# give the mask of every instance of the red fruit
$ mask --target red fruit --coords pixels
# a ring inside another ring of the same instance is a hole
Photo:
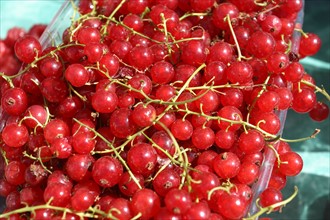
[[[240,149],[241,150],[245,153],[248,154],[257,153],[261,151],[264,147],[265,145],[265,141],[263,136],[259,131],[255,130],[249,130],[246,132],[241,133],[241,134],[238,141],[238,145]]]
[[[90,176],[89,169],[92,165],[94,161],[94,159],[91,155],[87,154],[74,154],[69,157],[66,163],[66,168],[65,166],[68,175],[72,180],[79,181],[83,180],[84,178]]]
[[[101,37],[100,31],[98,29],[91,27],[83,27],[78,30],[77,39],[79,42],[79,43],[87,45],[89,43],[96,43],[100,41]]]
[[[238,173],[240,168],[240,161],[236,154],[235,154],[231,152],[220,153],[217,157],[216,156],[213,160],[213,168],[216,173],[219,177],[224,179],[231,178],[235,177]]]
[[[320,122],[328,118],[329,114],[329,109],[328,105],[322,102],[317,102],[317,103],[309,113],[309,116],[315,121],[316,121]]]
[[[194,40],[196,41],[188,41],[188,42],[185,46],[182,51],[181,58],[184,63],[190,65],[197,67],[204,63],[206,60],[207,56],[207,52],[206,47],[202,41],[198,41]]]
[[[40,56],[42,48],[41,49],[41,45],[37,39],[31,36],[27,35],[25,35],[17,40],[14,47],[15,53],[18,58],[19,59],[23,62],[28,63],[32,63],[38,56],[39,55]]]
[[[171,131],[174,137],[178,139],[179,140],[187,140],[192,136],[193,132],[193,127],[189,121],[188,120],[178,119],[172,124],[171,129]]]
[[[102,187],[111,187],[117,184],[120,180],[123,173],[123,168],[121,163],[116,159],[112,157],[108,156],[104,156],[95,161],[95,162],[93,166],[92,173],[93,178],[96,183],[97,183]]]
[[[2,97],[1,98],[1,105],[4,111],[9,114],[12,115],[21,115],[27,109],[28,105],[28,98],[26,93],[23,89],[19,88],[11,88],[7,90],[6,90]]]
[[[117,57],[114,54],[108,53],[104,55],[99,62],[100,64],[100,70],[102,70],[105,74],[106,75],[102,77],[108,76],[112,77],[116,75],[118,73],[119,69],[119,61]],[[103,76],[103,73],[102,74]]]
[[[127,196],[132,196],[138,189],[139,191],[139,185],[142,187],[143,187],[144,183],[144,177],[140,174],[134,174],[135,179],[136,179],[139,184],[140,185],[137,184],[128,172],[124,172],[121,177],[120,181],[118,183],[119,189],[123,194]]]
[[[299,53],[303,56],[312,56],[316,54],[320,49],[321,45],[321,40],[318,35],[317,35],[313,33],[307,33],[307,36],[304,35],[301,37],[299,49]]]
[[[229,3],[220,3],[213,11],[213,16],[212,14],[213,22],[217,28],[221,28],[219,29],[225,30],[229,29],[227,18],[227,15],[230,19],[230,22],[235,24],[236,21],[234,21],[238,18],[239,14],[239,11],[237,7],[233,4]]]
[[[300,113],[304,113],[308,112],[312,110],[316,104],[316,96],[315,92],[311,89],[307,88],[302,88],[301,90],[297,89],[295,92],[294,90],[293,94],[292,109],[297,112]]]
[[[287,176],[294,176],[298,175],[301,171],[303,167],[303,161],[300,155],[295,152],[291,151],[280,155],[281,165],[280,163],[279,171],[283,174]]]
[[[79,87],[83,86],[88,82],[90,78],[90,74],[89,73],[82,64],[75,63],[68,66],[64,73],[66,79],[75,87]]]
[[[157,84],[166,84],[170,82],[173,78],[175,73],[174,68],[172,64],[166,61],[157,61],[152,67],[150,71],[152,81]]]
[[[134,46],[136,47],[132,48],[128,55],[128,60],[130,65],[139,70],[144,70],[150,66],[154,61],[154,56],[152,51],[150,48],[141,46]]]
[[[153,106],[149,104],[150,105],[138,104],[134,109],[131,116],[135,124],[141,127],[144,127],[151,126],[156,118],[156,110]]]
[[[247,83],[251,81],[253,76],[253,70],[251,66],[251,65],[246,62],[242,62],[238,61],[236,62],[231,63],[231,64],[226,70],[226,74],[228,81],[229,81],[234,84],[236,83],[241,84]]]
[[[204,220],[208,220],[211,213],[210,209],[205,201],[201,201],[197,203],[193,203],[191,207],[184,215],[185,218],[189,220],[199,219]]]
[[[158,195],[163,196],[167,195],[169,191],[173,188],[178,188],[180,184],[180,176],[174,169],[168,168],[166,169],[165,169],[159,173],[157,175],[152,182],[153,187],[155,191]]]
[[[130,206],[130,201],[126,200],[128,199],[120,198],[116,198],[112,200],[109,207],[112,210],[117,210],[119,211],[111,212],[113,216],[114,217],[118,219],[127,220],[132,219],[133,215]]]
[[[218,107],[219,105],[219,101],[218,94],[215,92],[211,90],[208,91],[204,90],[200,90],[196,95],[197,97],[201,97],[195,101],[196,108],[201,110],[202,112],[207,113],[215,111]]]
[[[62,76],[63,72],[63,66],[61,62],[61,61],[58,60],[58,58],[52,57],[46,57],[40,61],[40,67],[39,67],[41,74],[45,76],[46,77],[55,77],[59,78]]]
[[[43,198],[44,196],[44,201],[48,202],[51,198],[52,199],[50,203],[52,205],[56,206],[65,207],[69,204],[71,196],[71,187],[68,186],[61,183],[52,183],[54,184],[47,185],[47,186],[44,191]]]
[[[240,110],[233,106],[224,106],[218,111],[218,115],[220,118],[219,122],[218,122],[220,129],[225,130],[227,129],[231,131],[235,131],[239,129],[241,126],[240,121],[244,119],[243,118],[241,111],[240,113]]]
[[[141,174],[145,177],[146,177],[153,173],[157,162],[157,154],[155,150],[150,144],[144,143],[140,143],[136,144],[128,151],[127,156],[127,162],[133,173]]]
[[[139,98],[142,99],[146,97],[143,95],[148,95],[151,93],[152,89],[152,83],[151,79],[147,76],[143,74],[136,74],[128,81],[128,85],[129,85],[134,89],[137,91],[131,91],[131,93],[135,98]],[[135,57],[134,59],[136,59]]]
[[[118,98],[116,94],[116,93],[109,91],[103,90],[99,90],[95,92],[92,97],[92,105],[94,109],[98,112],[103,113],[110,113],[114,111],[117,107],[118,103]]]
[[[44,136],[46,141],[51,144],[56,138],[60,138],[67,137],[70,135],[70,130],[67,124],[63,120],[59,119],[54,119],[50,121],[49,121],[44,128]]]
[[[20,161],[10,161],[7,166],[6,164],[4,176],[8,182],[9,183],[13,185],[19,185],[24,183],[25,181],[24,174],[27,166]]]
[[[267,207],[273,205],[282,201],[282,193],[278,189],[272,188],[268,187],[270,188],[265,189],[260,195],[260,205],[263,207]],[[279,209],[281,207],[278,207],[274,209],[275,211]]]
[[[246,209],[248,205],[238,194],[234,193],[231,194],[224,192],[219,197],[217,202],[219,209],[220,214],[225,217],[229,219],[240,219],[244,216]]]
[[[191,139],[194,146],[199,149],[204,150],[212,146],[214,142],[215,138],[215,136],[214,132],[211,128],[207,127],[198,127],[194,129]]]
[[[136,130],[136,126],[131,118],[132,110],[126,108],[122,108],[114,111],[111,116],[109,121],[110,127],[111,130],[114,135],[115,136],[119,138],[125,138],[130,135],[134,134],[135,130]]]
[[[266,32],[260,31],[255,31],[257,32],[253,33],[248,41],[247,45],[247,49],[250,54],[257,58],[268,58],[274,51],[275,45],[275,41],[272,35]]]
[[[131,210],[134,216],[140,213],[141,215],[140,219],[144,220],[149,219],[150,219],[156,215],[160,209],[160,200],[158,195],[153,191],[145,188],[138,191],[134,194],[131,200],[130,207]]]
[[[5,126],[1,134],[3,142],[9,146],[12,147],[21,147],[28,142],[29,134],[27,127],[26,129],[26,126],[17,124],[18,123],[12,123]]]

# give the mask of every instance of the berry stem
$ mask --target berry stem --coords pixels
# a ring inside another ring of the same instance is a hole
[[[280,140],[287,142],[301,142],[312,139],[316,138],[316,136],[322,131],[319,129],[315,129],[313,133],[310,136],[302,138],[290,140],[291,139],[286,139],[280,138]]]
[[[215,191],[220,190],[224,191],[230,194],[230,191],[233,186],[234,188],[234,185],[233,184],[229,182],[229,179],[228,182],[225,182],[220,186],[212,188],[209,192],[208,190],[207,196],[207,200],[210,200],[212,195]]]
[[[267,144],[267,148],[268,147],[274,152],[275,156],[277,158],[278,168],[280,166],[281,162],[280,157],[277,151],[274,146],[275,145],[278,143],[274,143],[274,145],[272,144]]]
[[[133,180],[137,185],[141,190],[142,188],[139,182],[134,175],[130,169],[126,162],[121,156],[119,152],[117,150],[113,145],[113,144],[108,141],[108,140],[95,130],[91,128],[85,124],[74,118],[73,119],[74,121],[78,123],[78,124],[83,126],[87,128],[91,131],[98,137],[100,138],[111,148],[115,155],[122,164],[126,169],[129,174]],[[128,137],[128,141],[131,141],[132,138]],[[128,143],[127,141],[124,143]]]
[[[296,197],[298,193],[298,189],[295,185],[293,194],[288,198],[287,199],[280,202],[267,207],[261,207],[260,206],[258,203],[259,203],[259,199],[258,198],[256,202],[257,206],[261,208],[260,209],[258,212],[253,215],[246,218],[243,218],[243,220],[255,220],[260,216],[265,213],[268,214],[270,214],[275,208],[279,207],[283,207],[290,202]]]
[[[9,161],[6,156],[6,152],[1,148],[0,147],[0,152],[2,157],[3,157],[5,164],[6,165],[8,165]]]
[[[41,157],[40,156],[41,149],[40,148],[36,150],[38,151],[37,153],[37,157],[33,157],[35,156],[29,154],[25,151],[23,152],[23,156],[27,157],[33,160],[38,161],[43,168],[49,173],[51,174],[52,173],[44,164]],[[46,147],[48,146],[43,146]]]
[[[181,149],[176,139],[173,135],[171,131],[162,123],[158,121],[157,123],[164,129],[172,140],[176,150],[175,154],[178,155],[181,167],[183,167],[183,172],[180,187],[178,188],[182,188],[184,185],[186,181],[185,180],[187,179],[187,183],[189,187],[190,185],[190,178],[187,178],[187,177],[189,174],[189,163],[188,158],[185,151]]]
[[[318,92],[325,96],[325,97],[329,102],[330,100],[330,96],[329,94],[323,87],[321,88],[308,81],[304,80],[301,80],[301,83],[305,84],[305,85],[313,87],[316,91],[317,92]]]
[[[202,13],[193,12],[189,12],[187,13],[186,13],[179,18],[180,22],[181,21],[188,17],[195,16],[201,17],[209,15],[209,14],[208,12]]]
[[[6,213],[0,214],[0,218],[9,218],[11,215],[29,212],[31,213],[37,211],[35,210],[44,209],[49,209],[62,212],[64,213],[63,216],[66,213],[70,213],[74,214],[78,216],[82,219],[87,218],[93,218],[104,217],[112,219],[117,219],[112,215],[110,210],[108,213],[107,213],[100,210],[96,207],[91,207],[85,212],[77,212],[68,208],[61,207],[50,205],[50,202],[41,205],[31,206],[26,206]]]
[[[240,47],[238,42],[234,31],[231,23],[230,15],[228,13],[225,19],[227,20],[228,24],[229,27],[233,38],[235,43],[235,45],[237,49],[237,53],[238,55],[237,60],[240,61],[241,61],[242,57],[243,57],[241,52]]]

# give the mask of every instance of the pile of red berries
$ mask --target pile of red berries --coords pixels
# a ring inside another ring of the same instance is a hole
[[[10,30],[6,39],[0,41],[1,68],[0,149],[3,160],[0,184],[0,195],[6,197],[6,208],[0,218],[21,219],[86,219],[90,218],[111,219],[232,219],[253,219],[268,211],[277,211],[297,195],[284,200],[281,193],[288,176],[296,176],[302,169],[303,161],[280,134],[284,125],[283,112],[290,108],[299,113],[307,113],[317,121],[325,120],[330,112],[327,105],[317,101],[316,92],[322,93],[329,101],[329,96],[325,90],[316,86],[313,79],[299,62],[300,58],[315,55],[322,43],[316,34],[302,32],[299,48],[295,30],[296,18],[303,5],[303,0],[230,0],[226,1],[204,0],[82,0],[73,2],[73,11],[78,14],[62,35],[63,43],[43,48],[37,39],[46,26],[38,25],[27,33],[17,27]],[[268,186],[260,195],[256,202],[253,198],[254,190],[265,169],[265,154],[275,155]],[[255,202],[259,204],[257,212],[252,214],[249,209]]]

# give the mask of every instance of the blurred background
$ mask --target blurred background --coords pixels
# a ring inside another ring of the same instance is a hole
[[[280,215],[275,213],[270,215],[273,219],[308,219],[317,220],[330,219],[330,119],[320,123],[313,122],[308,116],[289,111],[284,131],[283,137],[289,139],[295,139],[311,135],[315,128],[321,129],[321,133],[314,139],[304,142],[290,143],[290,146],[302,156],[304,160],[304,167],[302,172],[298,177],[288,178],[288,183],[283,192],[285,197],[291,195],[295,184],[299,189],[299,194],[294,200],[285,207]],[[322,47],[319,53],[313,57],[304,59],[301,62],[305,65],[305,70],[313,76],[317,85],[323,85],[326,90],[330,91],[330,0],[305,0],[305,16],[303,28],[305,32],[313,32],[319,35],[322,40]],[[34,24],[39,23],[48,24],[62,4],[65,0],[0,0],[0,37],[4,38],[7,32],[11,27],[18,26],[28,29]],[[0,204],[5,201],[1,198]],[[320,95],[320,100],[325,100]]]

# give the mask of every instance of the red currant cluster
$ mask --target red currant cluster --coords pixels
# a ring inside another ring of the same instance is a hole
[[[281,192],[286,183],[287,176],[295,176],[302,170],[303,162],[300,156],[290,148],[289,141],[280,136],[285,120],[285,111],[290,108],[299,113],[308,113],[317,121],[325,120],[330,112],[327,105],[317,101],[316,92],[321,93],[330,101],[328,93],[322,88],[316,86],[313,79],[298,61],[302,57],[314,55],[322,45],[319,37],[311,33],[306,34],[294,24],[303,4],[303,0],[230,0],[226,1],[206,0],[82,0],[71,2],[73,11],[72,24],[62,33],[62,43],[43,48],[37,38],[45,26],[35,26],[28,34],[17,28],[10,30],[6,39],[1,41],[1,69],[0,148],[3,160],[0,184],[0,195],[6,197],[6,209],[0,218],[23,219],[86,219],[90,218],[111,219],[220,219],[254,219],[266,212],[278,211],[296,195],[297,189],[290,198],[283,200]],[[269,178],[268,187],[254,200],[255,186]],[[256,203],[259,210],[250,213],[249,208]],[[266,178],[262,175],[265,169],[271,172]],[[273,161],[267,161],[268,155],[275,155]],[[301,33],[300,47],[296,36]],[[24,62],[20,70],[18,62]]]

